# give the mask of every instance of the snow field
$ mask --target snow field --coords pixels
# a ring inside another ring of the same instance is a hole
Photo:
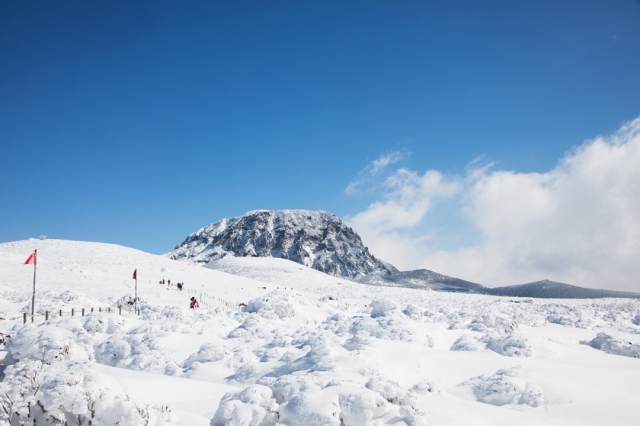
[[[368,286],[328,276],[283,259],[224,259],[226,269],[235,268],[236,276],[113,245],[49,240],[0,244],[0,310],[6,319],[29,299],[31,268],[22,264],[36,242],[40,247],[38,311],[86,307],[115,307],[132,294],[132,269],[139,268],[141,303],[141,316],[96,313],[81,317],[65,317],[23,326],[20,321],[0,321],[1,331],[12,335],[7,347],[6,366],[0,388],[0,401],[23,419],[30,414],[41,420],[67,419],[68,424],[109,424],[260,425],[362,425],[377,424],[420,425],[637,424],[640,332],[640,302],[626,299],[576,300],[530,300]],[[190,295],[213,294],[206,306],[194,311],[187,308]],[[155,283],[163,276],[187,284],[184,293]],[[242,311],[227,309],[217,298],[246,305]]]

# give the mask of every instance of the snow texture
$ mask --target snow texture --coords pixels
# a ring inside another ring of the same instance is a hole
[[[287,260],[261,257],[222,259],[230,270],[242,270],[249,278],[112,245],[49,240],[0,244],[0,302],[7,319],[0,322],[0,333],[8,337],[0,388],[0,424],[41,424],[160,425],[454,425],[482,424],[499,425],[633,425],[637,424],[640,332],[640,301],[632,299],[525,299],[478,294],[426,291],[422,289],[367,285],[328,275]],[[31,270],[21,264],[37,242],[39,251],[39,290],[37,304],[54,313],[47,322],[40,316],[24,326],[20,314],[30,300]],[[140,315],[134,315],[128,302],[133,292],[132,269],[138,269],[138,290],[142,297]],[[186,283],[186,292],[157,282],[163,277]],[[201,308],[188,309],[190,296],[198,297]],[[80,316],[81,308],[103,307]]]
[[[596,349],[603,351],[607,353],[619,355],[636,358],[640,358],[640,344],[632,344],[632,343],[613,336],[603,332],[600,332],[595,338],[590,341],[582,341],[581,343],[588,345]]]

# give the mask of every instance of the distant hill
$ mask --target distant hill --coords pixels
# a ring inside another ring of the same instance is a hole
[[[488,294],[504,296],[544,298],[578,299],[612,297],[619,298],[640,298],[640,294],[636,293],[615,291],[602,289],[592,289],[546,280],[524,284],[492,288],[488,289]]]

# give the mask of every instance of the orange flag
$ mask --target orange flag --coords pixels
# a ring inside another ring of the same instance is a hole
[[[24,264],[26,265],[29,264],[37,264],[37,250],[34,250],[34,251],[29,257]]]

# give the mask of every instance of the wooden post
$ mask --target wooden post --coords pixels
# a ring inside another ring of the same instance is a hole
[[[49,311],[45,311],[45,320],[48,321],[49,319]]]
[[[111,307],[108,307],[108,313],[111,313]]]
[[[73,307],[71,310],[71,316],[74,316],[75,312],[75,310]]]
[[[85,308],[82,308],[82,316],[85,316]]]
[[[100,306],[99,308],[99,312],[101,313],[102,312],[102,308]]]
[[[119,310],[119,315],[122,315],[122,308],[120,305]]]
[[[26,324],[27,322],[27,315],[26,311],[23,315],[23,323]]]
[[[92,314],[94,312],[94,308],[92,306],[91,310]]]
[[[60,309],[59,312],[59,316],[62,317],[62,309]]]

